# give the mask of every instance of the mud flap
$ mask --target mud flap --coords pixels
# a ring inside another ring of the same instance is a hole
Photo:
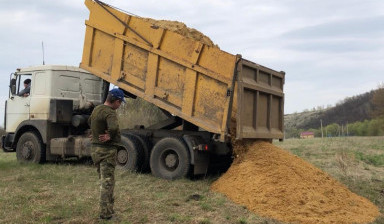
[[[199,136],[188,135],[184,135],[183,138],[185,141],[187,145],[190,152],[191,158],[191,163],[194,167],[193,172],[194,175],[206,174],[208,169],[209,161],[210,156],[208,151],[200,150],[202,149],[198,146],[206,145],[207,143],[204,139]]]

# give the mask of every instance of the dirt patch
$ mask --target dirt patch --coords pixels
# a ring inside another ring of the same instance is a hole
[[[211,189],[224,194],[235,202],[244,205],[250,210],[262,216],[270,217],[284,222],[310,224],[317,223],[335,223],[339,224],[356,223],[368,223],[374,221],[379,214],[378,208],[368,200],[348,190],[346,186],[337,181],[327,174],[305,161],[294,155],[284,150],[277,147],[270,143],[260,141],[258,142],[249,142],[237,143],[234,150],[240,154],[228,171],[221,177],[217,181],[212,184]]]
[[[143,18],[145,22],[146,21],[154,25],[164,29],[169,30],[189,38],[191,38],[197,41],[199,41],[209,46],[219,48],[218,45],[214,44],[212,40],[208,37],[196,29],[187,27],[184,23],[176,21],[162,20],[156,20],[149,18]]]

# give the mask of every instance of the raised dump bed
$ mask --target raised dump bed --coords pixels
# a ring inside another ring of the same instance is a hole
[[[85,69],[132,94],[142,98],[171,113],[203,129],[216,134],[219,140],[226,141],[230,131],[236,128],[236,138],[283,139],[283,119],[284,97],[283,88],[285,74],[265,67],[244,59],[239,55],[233,55],[221,50],[200,33],[182,26],[178,28],[179,22],[157,21],[130,15],[114,8],[99,1],[85,0],[86,5],[90,11],[89,20],[86,21],[86,31],[81,68]]]

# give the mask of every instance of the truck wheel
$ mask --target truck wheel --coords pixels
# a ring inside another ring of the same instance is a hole
[[[45,146],[35,132],[26,132],[21,135],[17,143],[16,150],[16,152],[17,160],[21,162],[41,163],[45,162],[45,155],[46,151]]]
[[[135,172],[140,170],[141,167],[143,162],[143,149],[137,139],[133,136],[122,136],[121,139],[123,146],[118,148],[117,153],[116,161],[118,166],[126,170],[130,170]]]
[[[143,155],[142,163],[140,166],[140,171],[143,172],[148,172],[150,171],[149,166],[149,158],[150,156],[149,151],[151,147],[150,142],[145,136],[134,135],[134,138],[135,136],[142,147],[143,151]]]
[[[167,137],[157,142],[152,150],[150,158],[150,165],[153,176],[171,180],[180,178],[185,177],[188,175],[190,168],[190,156],[188,148],[182,140],[177,138]]]

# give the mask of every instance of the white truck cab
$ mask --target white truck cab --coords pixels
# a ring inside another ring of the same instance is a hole
[[[6,102],[4,123],[6,134],[3,138],[2,144],[4,151],[16,151],[18,159],[23,161],[42,162],[54,152],[50,147],[54,145],[52,140],[56,141],[61,138],[68,139],[69,136],[78,136],[83,134],[87,129],[86,121],[91,112],[93,107],[103,102],[108,86],[103,80],[80,68],[71,66],[45,65],[18,69],[15,73],[11,73],[9,97]],[[29,94],[19,94],[24,88],[23,84],[26,79],[30,79],[31,81]],[[60,144],[65,141],[61,139]]]

